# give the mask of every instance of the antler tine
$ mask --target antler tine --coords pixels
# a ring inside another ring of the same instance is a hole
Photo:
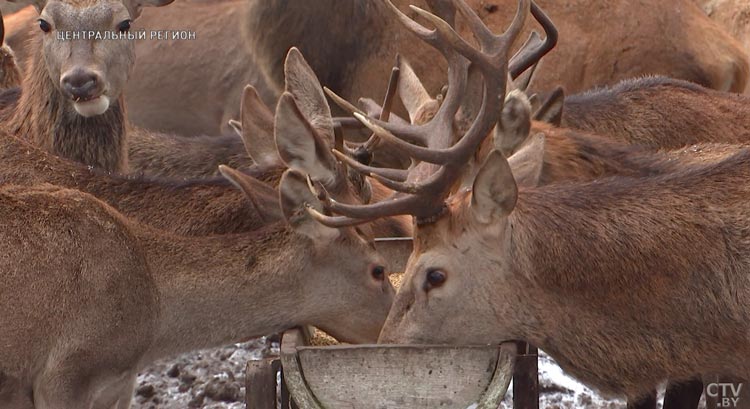
[[[376,218],[369,220],[363,219],[356,219],[343,216],[328,216],[319,212],[311,206],[307,205],[306,209],[312,218],[323,225],[334,228],[339,228],[350,227],[370,222]]]
[[[406,15],[391,2],[391,0],[387,0],[386,3],[391,9],[398,19],[405,27],[416,35],[423,41],[435,47],[439,47],[438,37],[436,31],[428,29],[416,22]],[[414,8],[414,5],[409,7]]]
[[[546,38],[542,44],[529,49],[524,48],[512,59],[509,65],[509,72],[514,80],[522,73],[535,64],[555,47],[558,41],[558,31],[553,22],[536,3],[532,1],[530,10],[532,15],[542,27],[544,29]]]
[[[388,122],[392,110],[393,104],[398,87],[400,76],[400,72],[399,63],[400,57],[397,56],[396,66],[393,67],[389,81],[388,86],[379,118],[382,122]],[[369,152],[376,148],[380,141],[380,139],[376,133],[373,133],[371,137],[362,145],[363,149]]]
[[[348,155],[336,150],[332,150],[333,154],[340,160],[356,171],[366,176],[372,176],[376,175],[396,181],[405,181],[408,175],[406,170],[385,168],[379,168],[366,165],[352,158]]]
[[[365,114],[363,111],[349,102],[344,98],[338,95],[333,91],[327,87],[323,86],[323,90],[328,97],[337,105],[342,109],[352,114],[356,113]]]
[[[436,27],[433,32],[412,21],[387,1],[400,20],[408,27],[421,33],[428,43],[440,51],[448,62],[449,84],[445,100],[431,121],[421,126],[404,126],[367,118],[362,113],[355,113],[355,117],[381,138],[394,144],[420,163],[410,170],[406,182],[402,183],[382,176],[368,167],[354,168],[368,172],[387,186],[399,192],[388,200],[365,205],[353,205],[337,202],[329,198],[325,202],[325,209],[341,216],[332,217],[319,214],[316,218],[324,224],[341,226],[364,223],[378,218],[406,214],[414,216],[418,222],[431,220],[445,209],[444,199],[450,194],[461,174],[466,163],[499,120],[504,103],[508,74],[508,65],[510,48],[520,34],[531,5],[531,0],[519,0],[519,9],[509,29],[501,36],[492,35],[480,20],[462,0],[452,0],[456,7],[468,20],[480,44],[481,50],[474,48],[461,38],[450,25],[436,16],[423,10],[412,7],[417,13]],[[484,86],[481,107],[468,131],[456,144],[450,147],[454,120],[468,83],[468,67],[471,62],[479,68],[484,81]],[[425,139],[427,147],[414,145],[409,139]],[[434,135],[438,137],[427,139],[427,135]],[[427,173],[438,165],[436,171]]]

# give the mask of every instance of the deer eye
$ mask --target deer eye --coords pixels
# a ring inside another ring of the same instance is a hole
[[[447,279],[447,275],[443,271],[435,269],[432,269],[427,272],[424,288],[425,292],[435,288],[441,287],[445,283]]]
[[[46,21],[42,19],[39,19],[38,21],[41,30],[46,33],[50,32],[52,28],[50,24]]]
[[[384,281],[386,276],[386,274],[385,267],[377,265],[379,266],[373,266],[371,273],[372,277],[378,281]]]
[[[117,26],[118,31],[122,32],[126,32],[130,30],[131,26],[131,20],[127,19],[129,20],[125,20],[119,23]]]

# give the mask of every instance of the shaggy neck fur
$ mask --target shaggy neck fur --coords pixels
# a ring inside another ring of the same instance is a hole
[[[281,89],[284,83],[283,66],[287,51],[293,46],[298,47],[320,79],[321,83],[333,89],[339,89],[360,60],[371,54],[374,48],[380,47],[379,40],[385,27],[380,21],[388,21],[385,8],[379,2],[368,0],[339,0],[297,1],[290,8],[290,2],[285,0],[250,0],[246,9],[247,23],[245,35],[248,39],[261,67],[266,67],[264,74]]]
[[[23,92],[15,110],[10,116],[7,128],[11,133],[26,139],[50,153],[94,167],[111,172],[127,173],[127,158],[125,110],[122,97],[112,103],[108,111],[101,115],[88,118],[79,115],[50,79],[44,61],[43,51],[39,40],[35,40],[32,46],[37,50],[34,58],[31,59],[22,86]]]
[[[750,315],[750,275],[750,235],[747,228],[750,154],[746,151],[716,165],[690,168],[670,175],[641,179],[617,178],[580,185],[560,185],[521,191],[516,208],[510,217],[511,244],[508,257],[512,264],[509,280],[520,293],[520,304],[511,308],[518,314],[511,325],[518,335],[550,353],[566,371],[604,392],[637,397],[667,378],[687,379],[696,373],[719,373],[742,376],[750,372],[750,342],[748,338]]]

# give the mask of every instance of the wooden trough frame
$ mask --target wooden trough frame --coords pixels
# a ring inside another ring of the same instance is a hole
[[[304,382],[298,370],[290,370],[286,375],[282,368],[282,360],[286,359],[285,367],[290,368],[295,366],[297,347],[309,345],[310,333],[305,330],[295,329],[283,333],[281,344],[281,357],[268,358],[258,361],[252,361],[247,364],[246,385],[246,401],[248,409],[271,409],[279,407],[283,409],[304,409],[317,408],[317,405],[308,404],[300,407],[293,401],[288,385],[299,385]],[[519,343],[514,369],[513,382],[514,409],[538,409],[538,373],[537,366],[538,358],[536,348],[530,347],[523,343]],[[310,399],[313,397],[303,397],[303,399]]]

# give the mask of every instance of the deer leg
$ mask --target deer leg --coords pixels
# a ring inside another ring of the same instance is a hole
[[[636,399],[628,399],[627,409],[656,409],[657,405],[656,398],[656,390],[654,389],[647,394]]]
[[[678,382],[674,382],[670,381],[667,386],[663,404],[663,409],[693,409],[697,408],[703,391],[703,383],[701,377],[696,377],[686,381]]]
[[[137,374],[134,374],[127,382],[123,382],[123,385],[119,395],[120,396],[116,403],[112,407],[112,409],[130,409],[136,382],[137,380]]]
[[[33,393],[34,405],[36,409],[93,409],[93,402],[92,393],[88,385],[87,376],[78,373],[77,371],[66,368],[54,368],[46,371],[36,379]]]

